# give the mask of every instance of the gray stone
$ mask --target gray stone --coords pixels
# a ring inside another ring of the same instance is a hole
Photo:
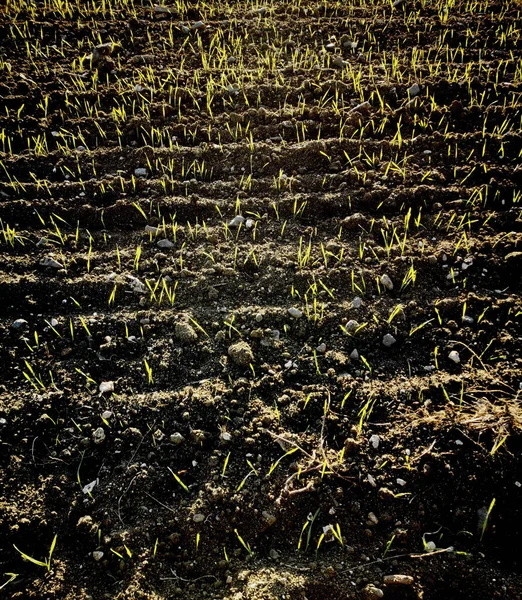
[[[92,435],[94,443],[97,445],[101,444],[105,441],[106,437],[105,431],[101,426],[94,431]]]
[[[396,339],[390,334],[385,334],[387,335],[384,335],[382,342],[385,347],[390,347],[394,344],[396,343]]]
[[[51,257],[44,257],[40,262],[39,264],[44,267],[48,267],[52,268],[59,269],[63,268],[63,265]]]
[[[158,241],[157,246],[160,248],[167,249],[165,248],[170,248],[174,247],[175,244],[171,241],[167,239],[163,239]]]
[[[17,319],[12,323],[12,327],[16,329],[18,329],[25,328],[28,324],[28,322],[24,319]]]

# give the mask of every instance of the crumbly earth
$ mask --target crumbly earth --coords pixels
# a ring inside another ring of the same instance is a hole
[[[297,600],[520,599],[522,595],[521,332],[522,214],[522,51],[520,3],[506,0],[462,0],[205,2],[182,0],[166,7],[139,0],[6,0],[0,10],[0,574],[0,597],[16,599],[156,599]]]

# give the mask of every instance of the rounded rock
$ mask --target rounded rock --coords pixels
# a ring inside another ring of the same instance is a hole
[[[385,347],[390,347],[394,344],[396,343],[396,339],[390,334],[385,334],[387,335],[384,335],[382,342]]]

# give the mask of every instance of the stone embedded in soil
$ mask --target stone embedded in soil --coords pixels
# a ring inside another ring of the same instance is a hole
[[[147,176],[147,169],[145,168],[140,167],[135,169],[134,174],[137,177],[142,177],[142,178]]]
[[[101,44],[97,45],[94,49],[91,56],[91,64],[94,69],[102,60],[111,55],[113,48],[113,43],[111,42]]]
[[[101,426],[94,431],[92,435],[94,443],[97,445],[101,444],[105,441],[106,435],[104,430]]]
[[[346,324],[345,328],[348,333],[352,333],[353,332],[359,327],[359,323],[355,320],[351,319]]]
[[[99,562],[104,556],[104,552],[102,551],[93,551],[92,555],[95,561]]]
[[[359,358],[359,353],[357,349],[354,349],[350,354],[350,358],[353,360],[358,360]]]
[[[369,523],[373,526],[375,526],[379,524],[379,520],[375,513],[371,512],[369,513],[368,514],[368,519]]]
[[[387,575],[383,577],[383,583],[386,585],[401,585],[410,586],[414,584],[414,579],[412,576],[400,574],[390,574],[392,575]]]
[[[265,521],[268,527],[270,527],[276,523],[277,519],[276,517],[267,511],[263,511],[262,514],[263,518]]]
[[[350,307],[354,309],[357,309],[361,307],[362,303],[362,299],[359,297],[355,297],[352,301]]]
[[[384,592],[379,588],[378,588],[372,584],[368,584],[363,591],[363,596],[364,600],[378,600],[384,597]]]
[[[385,347],[390,347],[394,344],[396,343],[396,339],[390,334],[385,334],[383,338],[382,342]]]
[[[336,67],[341,69],[345,67],[347,63],[343,59],[342,57],[337,55],[332,58],[331,64]]]
[[[169,437],[171,443],[178,445],[182,443],[185,439],[183,435],[178,432],[174,432],[176,433],[171,434],[170,439]]]
[[[377,449],[379,446],[380,441],[380,437],[376,434],[375,434],[370,437],[369,441],[371,445],[374,449]]]
[[[408,87],[408,92],[410,96],[410,97],[414,97],[418,95],[420,92],[420,87],[419,85],[415,83],[409,89]]]
[[[205,516],[204,514],[198,513],[194,515],[193,516],[193,521],[196,523],[200,523],[204,521],[206,517]]]
[[[48,267],[52,268],[59,269],[63,268],[63,265],[51,257],[44,257],[40,262],[39,264],[44,267]]]
[[[254,356],[251,348],[249,344],[243,341],[241,341],[231,345],[228,349],[228,354],[234,363],[239,366],[245,367],[250,365],[254,360]]]
[[[101,382],[99,386],[99,390],[103,395],[103,393],[112,392],[114,391],[114,382],[112,381],[109,381],[105,382]]]
[[[162,239],[157,242],[157,246],[160,248],[170,248],[174,247],[175,244],[171,241],[167,239]]]
[[[461,362],[459,353],[456,351],[454,350],[449,353],[449,359],[455,363],[458,364]]]
[[[388,274],[383,274],[380,279],[380,281],[385,288],[390,291],[393,290],[394,286],[392,281]]]
[[[192,342],[197,340],[198,338],[197,334],[193,327],[188,323],[183,321],[175,324],[175,336],[179,341],[184,342]]]
[[[361,213],[355,213],[344,218],[341,222],[343,229],[352,230],[357,230],[362,227],[366,224],[368,220],[366,216]]]
[[[245,222],[245,218],[244,217],[240,215],[236,215],[229,223],[229,227],[238,227]]]
[[[145,233],[150,233],[154,235],[158,235],[162,230],[159,228],[154,226],[146,225],[145,228]]]
[[[28,322],[24,319],[18,319],[14,321],[11,326],[16,329],[20,329],[23,328],[28,325]]]
[[[302,317],[303,313],[302,311],[294,307],[290,307],[288,310],[288,314],[293,318],[297,318],[295,319]]]
[[[326,352],[326,345],[323,341],[316,349],[316,352],[323,354]]]

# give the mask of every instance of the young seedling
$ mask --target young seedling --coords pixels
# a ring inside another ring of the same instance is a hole
[[[233,529],[239,541],[246,551],[248,552],[249,556],[253,556],[253,552],[251,548],[249,543],[248,543],[242,538],[237,529]]]
[[[50,572],[51,567],[52,557],[56,544],[57,539],[57,535],[55,535],[51,544],[48,555],[47,559],[43,561],[34,558],[21,551],[17,546],[13,544],[14,547],[24,560],[28,561],[39,566],[44,567]]]
[[[480,541],[482,541],[484,536],[487,529],[491,514],[496,502],[496,498],[493,498],[490,504],[484,519],[481,530]]]
[[[170,467],[167,467],[169,471],[170,471],[174,478],[181,487],[187,492],[189,492],[189,488],[188,487]]]

